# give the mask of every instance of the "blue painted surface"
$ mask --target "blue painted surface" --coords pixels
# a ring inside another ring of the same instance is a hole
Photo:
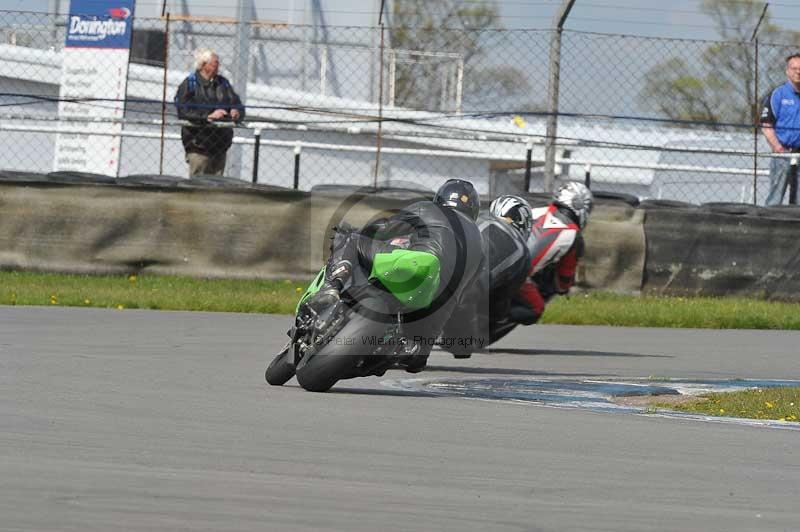
[[[617,382],[581,380],[534,380],[512,379],[480,379],[478,380],[445,380],[426,383],[425,388],[435,391],[486,399],[511,399],[538,402],[575,402],[590,399],[607,402],[613,397],[670,394],[678,394],[678,390],[662,385],[645,385]]]
[[[800,430],[800,423],[698,415],[659,408],[655,411],[646,407],[618,404],[615,399],[625,397],[666,395],[699,395],[704,393],[737,391],[742,389],[800,386],[800,381],[790,380],[755,380],[743,379],[721,380],[683,379],[624,379],[572,378],[522,379],[494,378],[472,379],[406,379],[398,381],[384,381],[383,385],[409,390],[422,391],[436,395],[461,397],[474,399],[537,404],[554,407],[571,408],[582,408],[597,412],[620,412],[723,423],[729,423],[795,430]]]

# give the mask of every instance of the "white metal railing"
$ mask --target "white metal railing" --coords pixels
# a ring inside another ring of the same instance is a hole
[[[163,133],[159,130],[135,129],[125,129],[120,132],[88,132],[84,128],[64,126],[65,122],[81,123],[122,122],[129,126],[161,127],[161,120],[88,119],[26,116],[24,120],[30,122],[39,122],[43,124],[20,123],[20,115],[0,115],[0,131],[24,132],[54,134],[63,133],[155,139],[180,140],[180,135],[176,133]],[[591,167],[687,172],[749,176],[768,176],[769,171],[718,166],[714,167],[682,164],[636,163],[599,159],[558,157],[556,163],[563,165],[582,165],[590,172]],[[519,153],[441,149],[402,148],[383,147],[379,150],[384,153],[467,159],[486,159],[519,162],[527,162],[527,150],[531,144],[531,138],[519,137],[510,139],[503,135],[503,141],[519,143]],[[319,142],[309,142],[302,140],[279,140],[262,138],[257,142],[255,138],[234,136],[233,143],[243,145],[258,144],[296,149],[373,153],[377,151],[377,146],[359,146]],[[289,128],[279,124],[251,122],[244,124],[216,123],[216,127],[231,127],[250,131],[259,136],[263,130],[293,130],[299,133],[311,131],[307,126],[299,125]],[[721,150],[720,153],[753,156],[764,158],[791,158],[797,165],[798,153],[777,154],[748,152],[744,150]],[[664,185],[694,182],[690,180],[662,182],[656,196],[662,198]],[[166,121],[165,126],[176,127],[193,124],[185,121]],[[542,156],[530,156],[531,164],[542,165],[546,159]],[[360,128],[349,128],[339,133],[361,134]],[[399,134],[386,137],[401,139],[407,135]],[[59,122],[59,127],[55,128],[47,122]],[[741,197],[747,196],[744,189]]]

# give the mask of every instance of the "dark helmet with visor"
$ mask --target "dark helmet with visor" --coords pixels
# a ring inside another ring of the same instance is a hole
[[[473,221],[477,219],[480,208],[480,197],[472,184],[468,181],[457,179],[449,179],[438,189],[433,198],[433,202],[439,205],[452,208],[463,213],[472,219]]]

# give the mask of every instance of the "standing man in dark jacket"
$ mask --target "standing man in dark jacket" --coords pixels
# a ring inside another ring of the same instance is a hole
[[[229,127],[219,127],[210,123],[220,121],[241,122],[244,118],[245,110],[239,97],[228,80],[219,74],[219,59],[216,53],[209,49],[200,49],[195,52],[195,64],[196,70],[185,79],[178,88],[175,98],[178,117],[198,125],[182,127],[181,135],[186,154],[190,177],[201,175],[223,175],[226,161],[226,154],[232,143],[233,129]]]

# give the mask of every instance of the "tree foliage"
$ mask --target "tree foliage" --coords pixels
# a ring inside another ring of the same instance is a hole
[[[759,51],[759,94],[755,93],[755,45],[750,39],[762,13],[765,4],[751,0],[732,2],[728,0],[704,0],[701,8],[714,22],[721,41],[709,44],[698,59],[689,60],[683,57],[672,57],[655,65],[648,73],[645,85],[640,95],[640,102],[655,103],[660,114],[672,119],[716,123],[751,124],[757,115],[760,99],[771,86],[783,80],[783,56],[800,42],[800,33],[784,30],[772,22],[768,11],[760,26],[758,36],[761,45]]]
[[[459,65],[463,65],[462,105],[467,108],[475,106],[485,109],[488,101],[496,105],[498,101],[508,100],[525,93],[530,87],[523,72],[515,67],[490,61],[491,49],[498,41],[489,39],[486,30],[501,29],[497,5],[493,0],[465,2],[454,0],[394,0],[388,39],[397,59],[394,88],[396,105],[435,111],[451,111],[455,109]]]

